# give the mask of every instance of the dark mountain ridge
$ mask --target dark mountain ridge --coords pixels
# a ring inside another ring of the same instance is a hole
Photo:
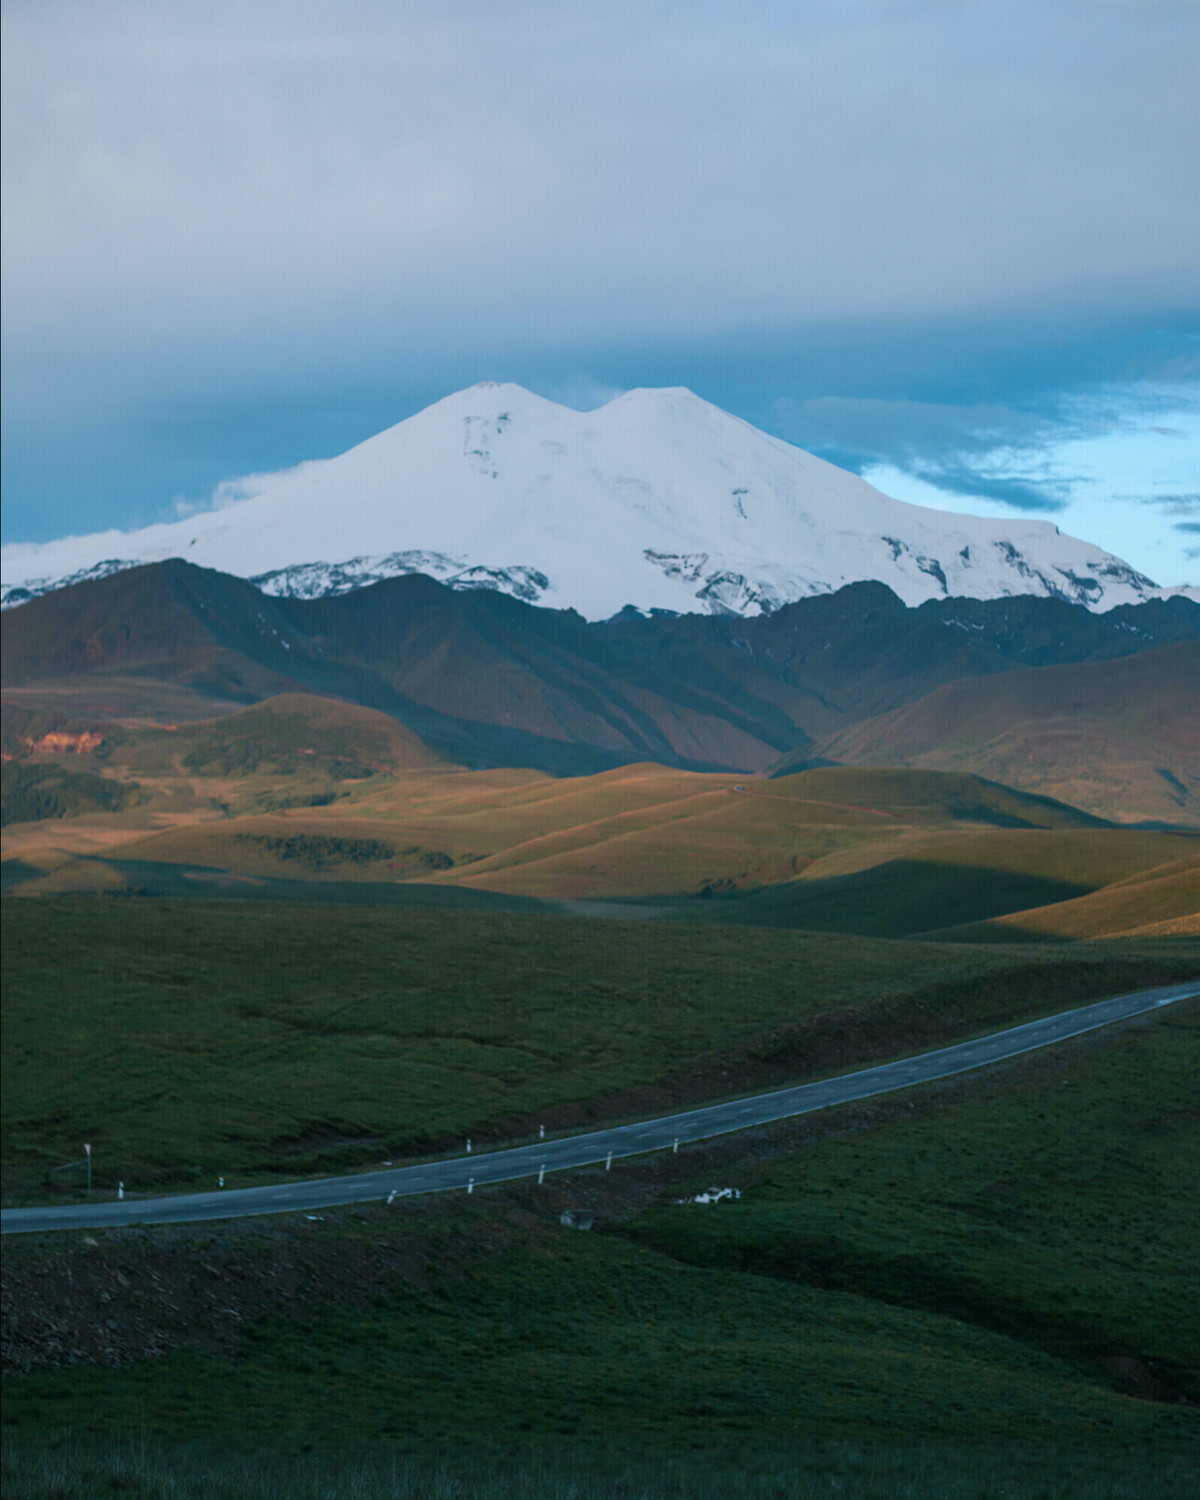
[[[952,681],[1025,668],[1109,660],[1200,637],[1200,606],[1180,596],[1096,614],[1061,600],[1027,597],[996,600],[945,599],[908,609],[883,583],[861,583],[754,618],[683,616],[587,623],[576,612],[542,609],[490,590],[454,591],[422,575],[396,577],[344,595],[308,600],[269,597],[243,580],[173,559],[65,588],[5,612],[2,669],[9,689],[136,679],[152,697],[156,683],[239,705],[297,689],[352,701],[391,714],[445,756],[468,765],[524,765],[574,775],[646,758],[689,769],[761,770],[782,755],[916,700]]]

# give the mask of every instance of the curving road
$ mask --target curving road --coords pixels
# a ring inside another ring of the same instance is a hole
[[[289,1184],[127,1201],[4,1210],[0,1215],[2,1233],[87,1229],[195,1221],[323,1209],[337,1206],[487,1184],[575,1168],[688,1143],[957,1074],[1077,1036],[1104,1025],[1200,995],[1200,982],[1118,996],[924,1054],[831,1078],[646,1121],[545,1141],[522,1147],[411,1166]]]

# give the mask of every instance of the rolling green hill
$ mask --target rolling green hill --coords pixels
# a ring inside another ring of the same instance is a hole
[[[1128,921],[1121,916],[1121,882],[1196,853],[1195,835],[1119,827],[1067,805],[961,773],[828,767],[773,780],[749,780],[641,764],[590,777],[557,779],[532,771],[466,772],[440,762],[394,721],[357,707],[292,696],[220,720],[132,736],[111,751],[100,787],[139,799],[132,811],[89,815],[73,849],[64,845],[71,823],[14,825],[4,865],[5,889],[29,895],[108,890],[131,893],[427,904],[442,897],[449,908],[495,900],[614,903],[623,914],[900,937],[1067,903],[1114,885],[1105,931],[1127,931],[1140,920],[1132,887]],[[1186,916],[1189,886],[1177,883],[1160,919]]]
[[[75,898],[1,903],[6,998],[3,1157],[6,1169],[44,1170],[82,1138],[94,1142],[98,1170],[128,1183],[191,1182],[197,1163],[208,1173],[309,1172],[488,1135],[509,1137],[531,1118],[561,1126],[671,1106],[927,1045],[1092,998],[1196,973],[1197,945],[1189,942],[1037,948],[895,943],[858,938],[559,917],[217,901],[123,901]]]
[[[379,771],[391,772],[445,765],[445,761],[428,749],[418,737],[389,716],[360,706],[304,694],[283,694],[214,722],[186,726],[177,734],[184,768],[198,775],[262,774],[289,777],[301,770],[321,772],[337,780],[360,779]]]

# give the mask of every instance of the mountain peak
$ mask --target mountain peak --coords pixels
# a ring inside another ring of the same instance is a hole
[[[679,386],[675,387],[633,387],[609,403],[607,409],[616,408],[624,404],[644,406],[653,409],[679,409],[689,405],[717,411],[721,410],[694,393],[690,388]]]
[[[1161,591],[1128,564],[1043,522],[953,515],[889,499],[860,478],[752,427],[683,387],[633,389],[591,412],[579,412],[512,383],[482,382],[450,395],[332,460],[301,466],[246,501],[124,535],[114,533],[4,549],[5,597],[13,604],[76,579],[173,557],[250,578],[270,593],[309,597],[344,592],[387,577],[420,571],[457,589],[485,588],[604,620],[630,602],[639,609],[748,615],[871,578],[886,584],[908,605],[953,596],[1049,595],[1100,609],[1143,600]]]
[[[481,415],[498,414],[509,407],[522,412],[566,409],[514,382],[481,381],[446,396],[424,408],[396,426],[403,428],[409,423],[437,413],[477,413]]]

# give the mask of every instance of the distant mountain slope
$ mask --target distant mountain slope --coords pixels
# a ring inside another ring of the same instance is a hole
[[[936,600],[909,609],[883,584],[869,581],[787,607],[766,618],[743,620],[692,615],[670,620],[624,619],[590,627],[626,659],[680,681],[746,693],[780,706],[808,737],[818,741],[845,725],[914,701],[947,682],[1042,665],[1109,660],[1200,637],[1200,605],[1181,597],[1116,608],[1102,616],[1059,600],[1028,596],[986,601],[963,599]]]
[[[112,570],[175,557],[257,580],[269,594],[307,598],[338,593],[389,577],[421,571],[459,589],[493,590],[604,620],[626,606],[753,616],[860,580],[881,579],[909,604],[945,597],[997,598],[1022,594],[1053,596],[1101,610],[1143,601],[1162,591],[1127,563],[1042,521],[957,515],[891,500],[862,479],[763,432],[682,389],[633,390],[595,411],[579,413],[512,385],[483,384],[455,393],[338,457],[279,476],[264,493],[214,511],[142,530],[7,547],[1,556],[7,604]]]
[[[362,704],[396,718],[442,757],[464,765],[527,765],[560,774],[583,774],[642,759],[698,769],[760,770],[796,747],[809,759],[811,745],[867,717],[901,707],[958,678],[989,677],[1033,664],[1105,661],[1200,636],[1200,606],[1180,597],[1096,613],[1055,599],[944,600],[909,609],[881,583],[862,583],[755,618],[632,618],[590,625],[574,612],[539,609],[493,591],[455,591],[417,574],[338,596],[311,600],[271,598],[241,579],[174,561],[118,573],[45,595],[6,614],[3,651],[5,686],[21,689],[26,713],[39,707],[30,685],[42,684],[51,703],[91,682],[101,703],[108,680],[128,699],[131,683],[143,682],[148,706],[160,690],[178,717],[181,686],[205,700],[206,715],[217,700],[244,704],[298,690]]]
[[[186,769],[201,775],[228,774],[232,771],[282,775],[312,765],[333,776],[352,779],[376,771],[394,772],[445,765],[418,737],[389,716],[359,706],[302,693],[283,694],[221,718],[189,725],[172,735]]]
[[[765,764],[799,737],[788,715],[766,702],[749,707],[641,668],[622,675],[623,664],[577,614],[532,608],[496,592],[455,592],[419,575],[394,579],[345,596],[307,601],[269,598],[245,581],[176,561],[127,571],[43,596],[6,615],[3,643],[5,682],[15,685],[114,675],[185,684],[199,693],[244,703],[298,689],[357,702],[393,716],[446,758],[462,763],[528,765],[568,774],[583,774],[633,760],[654,759],[701,768]]]
[[[854,765],[926,767],[940,770],[965,769],[1119,819],[1200,822],[1200,642],[1183,642],[1122,659],[1010,672],[1001,676],[951,682],[917,701],[849,727],[799,754]],[[786,771],[794,757],[786,757],[775,772]]]
[[[192,819],[289,808],[326,806],[379,779],[429,771],[452,772],[459,769],[430,750],[420,738],[389,716],[361,706],[294,692],[216,718],[151,727],[110,722],[93,732],[52,731],[37,738],[5,737],[3,824],[139,808],[139,827],[161,826],[160,818],[176,825]],[[5,715],[28,719],[28,714],[5,706]]]

